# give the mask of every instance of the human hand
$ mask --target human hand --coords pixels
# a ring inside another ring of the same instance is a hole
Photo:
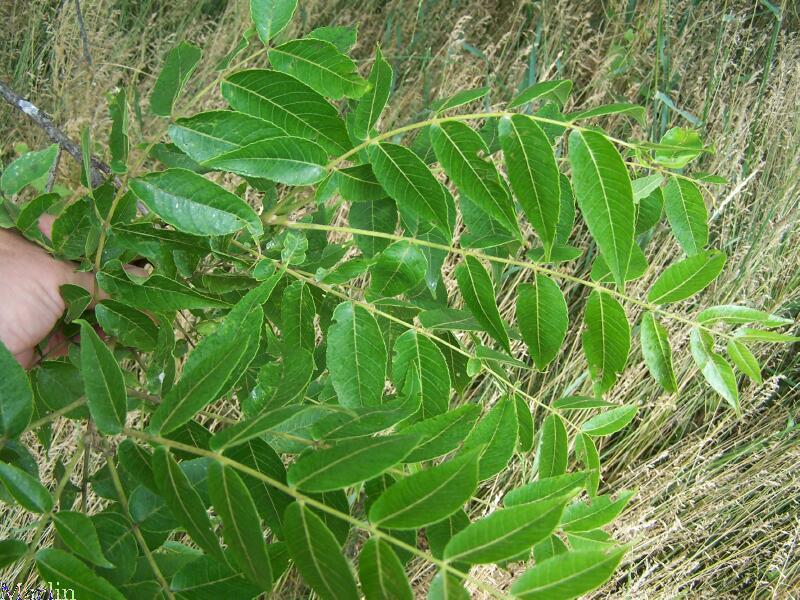
[[[94,272],[77,272],[75,263],[55,259],[43,249],[12,231],[0,229],[0,339],[23,367],[30,368],[36,361],[36,347],[51,332],[66,308],[59,289],[62,284],[79,285],[96,295],[100,292],[96,285]],[[61,332],[55,332],[49,339],[45,354],[64,347],[66,340]],[[40,218],[39,228],[49,239],[54,217],[45,215]]]

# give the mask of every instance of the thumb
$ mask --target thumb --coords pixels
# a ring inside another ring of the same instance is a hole
[[[39,217],[38,223],[38,227],[41,233],[48,239],[52,239],[51,235],[52,233],[52,228],[56,217],[48,214],[44,214]]]

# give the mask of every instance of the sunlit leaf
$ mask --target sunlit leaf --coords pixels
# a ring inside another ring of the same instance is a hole
[[[693,182],[681,177],[672,176],[663,190],[664,209],[674,236],[687,255],[692,256],[701,253],[707,244],[709,233],[707,221],[708,213],[701,192]]]
[[[160,116],[170,116],[175,102],[181,91],[198,64],[202,54],[201,49],[190,43],[183,41],[168,52],[161,70],[150,96],[150,108],[153,113]]]
[[[726,260],[726,255],[718,251],[711,251],[697,254],[686,258],[667,267],[660,275],[653,285],[648,293],[648,301],[655,304],[667,304],[689,298],[709,285],[718,277],[724,267]]]
[[[530,284],[522,284],[517,288],[516,319],[532,359],[538,369],[543,370],[556,356],[565,338],[569,324],[567,304],[559,287],[553,280],[538,272]]]
[[[677,386],[672,360],[672,353],[666,329],[658,322],[652,313],[648,312],[643,315],[640,327],[640,333],[642,352],[647,367],[654,379],[668,392],[677,392]]]

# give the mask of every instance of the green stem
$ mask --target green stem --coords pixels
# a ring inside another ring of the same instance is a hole
[[[196,455],[213,459],[223,465],[260,480],[302,502],[330,515],[342,520],[387,542],[437,566],[442,570],[449,572],[460,578],[465,578],[492,596],[498,598],[506,597],[499,591],[480,580],[451,566],[447,561],[441,560],[381,530],[369,523],[360,520],[347,513],[342,512],[300,492],[295,488],[221,454],[198,448],[138,430],[125,428],[124,433],[130,437],[136,438],[147,442],[162,445]]]

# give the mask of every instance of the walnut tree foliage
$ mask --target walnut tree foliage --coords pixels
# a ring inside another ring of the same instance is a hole
[[[687,177],[682,169],[706,150],[695,132],[676,127],[657,143],[614,139],[597,126],[607,114],[644,120],[643,108],[619,103],[563,114],[573,84],[567,80],[539,81],[498,110],[468,113],[490,90],[467,90],[435,103],[425,119],[389,130],[380,120],[392,92],[392,67],[377,47],[368,73],[361,73],[349,55],[356,29],[330,26],[289,41],[281,34],[297,8],[293,0],[250,0],[254,28],[225,62],[220,91],[227,108],[177,118],[173,107],[201,58],[201,49],[184,42],[169,51],[150,98],[150,112],[169,120],[167,136],[146,145],[145,161],[131,163],[128,132],[141,120],[137,97],[122,90],[108,96],[112,128],[106,151],[116,177],[87,192],[91,142],[85,134],[82,185],[42,192],[57,153],[55,147],[23,154],[0,177],[4,224],[58,256],[94,271],[107,298],[92,307],[92,291],[64,285],[64,328],[78,339],[65,358],[45,360],[27,374],[0,343],[0,500],[11,509],[35,513],[32,537],[0,541],[0,567],[15,563],[76,590],[80,598],[251,598],[268,593],[285,578],[298,578],[321,599],[412,598],[409,563],[428,565],[430,599],[468,598],[467,588],[492,597],[572,598],[597,588],[612,576],[628,549],[604,531],[634,496],[633,491],[603,489],[597,440],[632,424],[638,407],[614,402],[614,385],[637,347],[657,384],[676,395],[687,375],[673,372],[669,330],[691,331],[688,346],[703,377],[738,413],[737,371],[760,382],[760,367],[749,345],[793,339],[777,331],[787,320],[745,306],[725,305],[675,312],[677,306],[713,283],[724,267],[726,255],[711,248],[703,186],[721,182],[714,176]],[[518,382],[522,375],[556,370],[568,328],[580,328],[587,372],[574,374],[580,384],[551,401]],[[644,249],[655,228],[668,227],[683,253],[657,276],[645,299],[627,294],[625,285],[649,271]],[[75,454],[58,461],[53,475],[40,473],[28,445],[49,446],[55,419],[72,419],[81,431]],[[526,480],[489,509],[474,498],[519,459],[527,460]],[[90,492],[103,500],[102,511],[89,515],[71,475],[87,451],[105,460],[90,479]],[[524,563],[509,590],[502,592],[469,573],[475,564]],[[266,45],[269,69],[229,69],[247,44]],[[57,215],[50,240],[39,234],[35,222],[46,212]],[[594,260],[589,280],[571,275],[573,261]],[[586,226],[593,242],[587,247],[572,246],[574,229]],[[516,310],[513,320],[497,306],[500,289]],[[131,262],[149,266],[146,279],[124,269]],[[42,548],[51,524],[56,542]]]

